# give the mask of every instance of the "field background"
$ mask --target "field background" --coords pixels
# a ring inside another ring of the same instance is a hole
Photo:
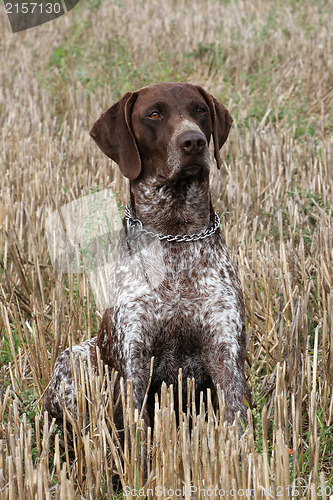
[[[186,488],[185,498],[210,498],[209,488],[225,488],[224,498],[329,498],[333,493],[333,274],[333,96],[333,2],[329,0],[219,0],[136,0],[83,0],[67,15],[45,25],[13,35],[2,3],[0,7],[0,122],[1,126],[0,269],[0,497],[5,499],[78,498],[112,498],[112,476],[116,470],[123,487],[140,488],[144,485],[143,456],[148,453],[148,487]],[[250,380],[255,406],[249,429],[239,443],[236,426],[229,428],[223,422],[223,401],[216,416],[210,406],[193,416],[192,429],[189,425],[189,412],[183,415],[177,430],[170,392],[166,387],[156,407],[155,435],[142,430],[140,416],[131,405],[131,384],[123,388],[121,403],[125,410],[126,441],[122,459],[112,422],[112,383],[101,377],[82,378],[81,408],[87,403],[92,425],[85,430],[84,411],[73,420],[76,436],[73,450],[41,414],[41,398],[56,358],[67,346],[95,336],[102,311],[98,311],[85,275],[59,274],[52,268],[45,236],[45,219],[52,211],[82,196],[111,186],[123,206],[127,201],[127,187],[116,166],[103,156],[87,134],[96,118],[127,91],[160,81],[187,81],[201,85],[229,108],[235,122],[222,154],[224,169],[219,173],[212,164],[212,194],[231,253],[238,266],[246,299],[246,316],[249,345],[246,371]],[[160,498],[177,497],[166,490]]]

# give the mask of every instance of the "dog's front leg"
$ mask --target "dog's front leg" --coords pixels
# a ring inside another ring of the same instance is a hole
[[[244,363],[241,356],[236,360],[230,351],[223,346],[222,352],[217,358],[211,368],[211,375],[215,388],[219,385],[224,394],[226,417],[227,421],[232,424],[235,418],[235,413],[240,412],[239,434],[243,434],[248,422],[247,419],[247,405],[250,405],[251,397],[250,390],[244,375]]]
[[[131,378],[133,382],[133,402],[134,408],[138,410],[144,420],[146,425],[152,427],[153,423],[153,414],[149,413],[147,403],[152,367],[150,358],[142,353],[142,347],[136,343],[131,346],[128,360],[126,364],[126,378]]]

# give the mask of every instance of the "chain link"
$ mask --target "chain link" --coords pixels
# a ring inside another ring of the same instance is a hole
[[[143,229],[141,219],[136,219],[132,217],[128,204],[125,209],[125,219],[127,223],[127,227],[130,237],[136,239],[142,234],[153,237],[157,238],[161,241],[176,242],[185,242],[201,240],[206,238],[210,236],[215,233],[218,228],[220,224],[220,219],[216,212],[214,218],[214,225],[202,232],[198,234],[186,235],[164,235]]]

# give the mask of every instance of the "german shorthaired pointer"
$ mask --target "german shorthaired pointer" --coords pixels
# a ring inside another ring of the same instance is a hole
[[[130,199],[118,241],[115,265],[110,281],[110,306],[105,312],[97,337],[73,348],[73,358],[91,356],[92,365],[96,365],[96,344],[99,348],[102,361],[117,370],[120,376],[133,379],[134,401],[137,408],[141,407],[149,379],[151,357],[154,356],[154,371],[144,416],[148,425],[152,425],[154,396],[163,382],[177,386],[178,370],[182,367],[184,384],[188,377],[195,377],[197,395],[209,387],[214,392],[218,383],[224,390],[227,420],[232,423],[236,412],[240,412],[242,423],[247,424],[247,412],[243,398],[250,402],[250,391],[244,376],[244,365],[246,350],[243,295],[240,282],[231,260],[224,237],[219,227],[219,220],[212,207],[209,189],[210,156],[208,146],[212,135],[214,143],[214,155],[219,169],[220,161],[219,151],[227,138],[233,120],[227,109],[201,87],[182,83],[161,83],[145,87],[136,92],[126,94],[97,120],[90,133],[102,151],[119,165],[122,174],[130,180]],[[44,409],[61,423],[63,386],[65,390],[65,404],[70,407],[74,388],[72,384],[69,353],[68,348],[56,361],[54,373],[44,398]]]

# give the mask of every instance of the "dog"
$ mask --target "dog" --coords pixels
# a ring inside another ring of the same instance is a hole
[[[232,424],[236,412],[240,412],[240,433],[247,424],[247,403],[252,398],[244,373],[246,348],[244,300],[241,285],[212,205],[209,189],[210,158],[209,143],[213,137],[214,155],[219,170],[221,165],[220,150],[227,139],[233,121],[226,107],[201,87],[186,83],[158,83],[127,93],[95,122],[89,133],[102,152],[118,164],[122,174],[130,180],[129,201],[118,240],[115,264],[110,279],[110,306],[104,313],[97,337],[72,348],[76,364],[79,356],[90,357],[92,365],[96,366],[96,346],[103,363],[116,370],[126,380],[132,377],[134,406],[141,409],[149,381],[150,361],[154,357],[154,368],[147,401],[143,415],[147,425],[153,426],[154,394],[160,390],[162,382],[177,387],[179,369],[182,368],[185,391],[187,378],[195,378],[196,398],[209,387],[215,396],[218,384],[224,392],[226,419]],[[65,395],[64,405],[70,407],[74,388],[70,366],[70,354],[68,348],[56,361],[53,376],[44,396],[44,409],[61,423],[63,409],[62,396]]]

